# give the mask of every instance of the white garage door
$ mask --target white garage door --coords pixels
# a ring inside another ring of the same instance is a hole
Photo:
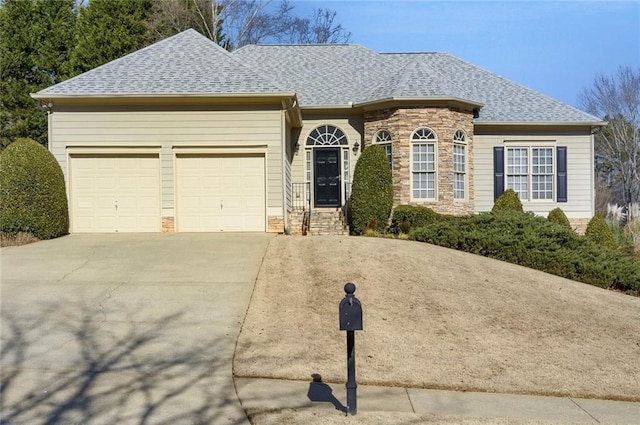
[[[264,155],[194,155],[178,155],[176,172],[177,180],[177,230],[181,232],[265,231],[265,176]]]
[[[158,155],[73,155],[70,160],[70,192],[72,227],[72,232],[161,232],[160,205],[160,172]]]

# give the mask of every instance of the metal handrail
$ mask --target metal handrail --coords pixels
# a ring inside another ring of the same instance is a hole
[[[299,211],[310,211],[310,182],[303,183],[292,183],[292,209]]]

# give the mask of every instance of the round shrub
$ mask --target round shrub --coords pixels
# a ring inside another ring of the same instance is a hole
[[[0,153],[0,232],[7,235],[15,235],[21,232],[29,233],[40,239],[50,239],[66,234],[68,230],[68,207],[63,174],[57,162],[51,153],[44,147],[32,139],[18,139]]]
[[[392,172],[384,150],[381,146],[371,145],[364,150],[355,167],[351,192],[350,211],[350,230],[353,235],[360,235],[368,229],[379,231],[383,231],[387,224],[393,203],[393,195]]]
[[[554,208],[548,215],[548,221],[554,223],[561,225],[567,228],[571,229],[571,226],[569,221],[567,217],[561,208]]]
[[[516,192],[512,189],[508,189],[502,193],[495,202],[492,211],[493,213],[506,211],[510,211],[523,212],[523,207],[521,202]]]
[[[587,225],[585,233],[585,237],[589,240],[603,247],[613,249],[618,248],[612,231],[608,225],[603,215],[597,212]]]

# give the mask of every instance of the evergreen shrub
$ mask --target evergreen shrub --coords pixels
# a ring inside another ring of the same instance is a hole
[[[391,222],[390,231],[395,234],[403,233],[408,234],[411,229],[427,226],[432,223],[443,219],[442,215],[437,213],[431,209],[423,206],[407,205],[399,205],[394,209]]]
[[[605,248],[588,239],[576,235],[571,229],[551,223],[545,218],[536,216],[531,213],[520,213],[506,211],[500,214],[484,214],[461,217],[448,217],[412,231],[409,235],[409,239],[438,245],[513,263],[604,288],[610,288],[622,291],[631,295],[640,295],[640,260],[634,257],[621,255],[618,251]]]
[[[512,189],[506,189],[496,200],[492,209],[492,212],[496,213],[506,211],[512,211],[523,212],[523,207],[517,193]]]
[[[587,225],[585,233],[585,237],[591,241],[603,247],[611,249],[615,249],[618,247],[614,237],[613,232],[607,223],[603,215],[597,212]]]
[[[561,208],[556,208],[549,212],[547,219],[551,222],[558,224],[570,229],[571,229],[571,225],[566,215]]]
[[[51,153],[43,146],[31,139],[22,138],[12,143],[0,153],[0,232],[6,235],[16,235],[21,232],[29,233],[39,239],[49,239],[61,236],[67,233],[69,224],[67,199],[63,174],[58,163]]]
[[[384,231],[390,215],[393,203],[393,187],[391,169],[384,150],[381,146],[372,145],[364,149],[356,164],[354,172],[349,211],[350,233],[356,235],[361,235],[368,229],[380,232]]]

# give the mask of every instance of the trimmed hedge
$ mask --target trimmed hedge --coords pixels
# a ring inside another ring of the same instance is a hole
[[[0,153],[0,232],[9,235],[15,235],[21,232],[29,233],[39,239],[50,239],[66,234],[68,230],[68,207],[63,174],[58,163],[50,152],[44,147],[32,139],[19,139],[12,143]]]
[[[408,234],[411,229],[426,226],[432,223],[443,219],[442,215],[437,213],[431,209],[423,206],[407,205],[399,205],[394,210],[392,216],[391,225],[389,231],[394,234],[399,234],[401,233]]]
[[[556,208],[549,212],[547,219],[549,220],[549,222],[558,224],[567,228],[571,230],[571,225],[566,215],[561,208]]]
[[[530,213],[506,212],[498,214],[484,214],[462,217],[452,217],[412,231],[409,235],[409,239],[438,245],[505,261],[550,273],[559,276],[605,288],[610,288],[622,291],[632,295],[640,295],[640,261],[633,257],[620,255],[619,251],[605,248],[594,243],[587,238],[578,236],[571,230]]]
[[[354,172],[349,212],[350,232],[355,235],[363,234],[368,229],[381,232],[386,228],[393,204],[393,192],[392,173],[384,149],[377,145],[371,145],[364,150],[356,164]]]
[[[597,212],[588,224],[585,233],[585,237],[595,243],[606,248],[613,249],[617,248],[617,244],[614,237],[613,232],[606,222],[604,216]]]
[[[516,192],[512,189],[507,189],[497,198],[495,202],[491,212],[495,213],[497,212],[510,211],[523,212],[523,207],[521,202]]]

